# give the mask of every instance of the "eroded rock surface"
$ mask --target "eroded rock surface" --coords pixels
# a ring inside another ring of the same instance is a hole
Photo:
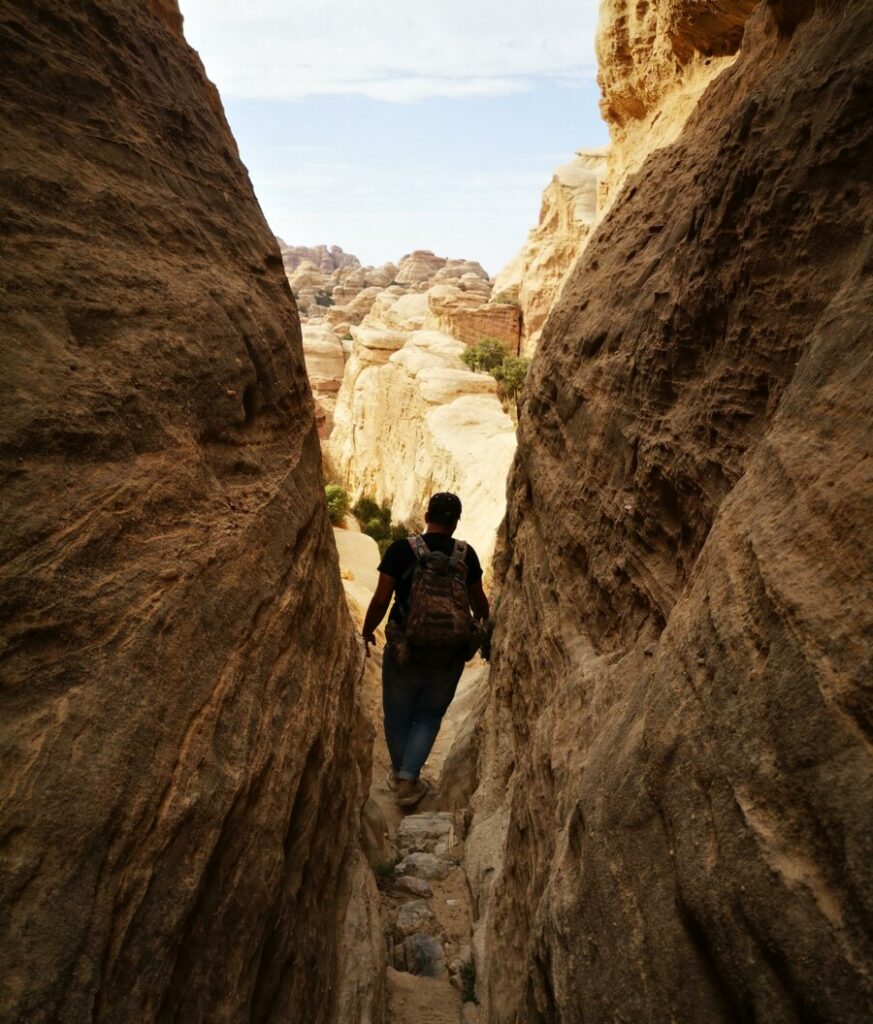
[[[319,437],[326,440],[333,428],[333,412],[345,369],[346,355],[342,340],[323,322],[304,325],[302,329],[302,342],[306,369],[315,402]]]
[[[506,476],[515,448],[515,425],[500,404],[493,377],[468,370],[460,359],[464,344],[441,331],[415,326],[428,320],[426,296],[400,296],[377,313],[376,307],[360,327],[354,328],[354,342],[334,412],[335,425],[327,450],[332,468],[356,498],[366,494],[391,505],[394,519],[421,529],[427,500],[434,491],[450,490],[460,494],[465,508],[457,535],[473,544],[484,564],[489,565],[497,528],[504,514]],[[400,304],[406,305],[402,317],[394,312]]]
[[[598,195],[606,169],[606,152],[600,150],[579,152],[573,161],[558,167],[543,194],[538,224],[533,228],[520,252],[501,272],[494,281],[493,291],[495,298],[517,304],[522,320],[521,350],[526,355],[533,355],[545,322],[576,259],[581,252],[591,232],[597,216]]]
[[[360,961],[373,925],[366,906],[374,884],[351,847],[366,783],[368,730],[356,712],[359,663],[324,508],[318,444],[296,313],[275,242],[261,215],[212,86],[182,36],[176,3],[6,2],[0,15],[3,397],[0,456],[2,475],[0,842],[0,1018],[9,1022],[355,1020],[379,1006],[379,972],[350,977],[338,968],[338,918],[357,921],[342,939]]]
[[[757,8],[736,61],[710,85],[674,143],[651,154],[602,220],[549,320],[531,370],[509,491],[502,593],[472,830],[465,861],[481,915],[475,947],[485,1019],[495,1022],[578,1020],[836,1022],[870,1019],[873,897],[871,749],[873,448],[870,261],[871,213],[871,26],[869,5],[781,2]],[[660,24],[708,24],[700,4],[663,2],[637,6]],[[695,51],[722,53],[721,4],[714,7],[716,35]],[[603,75],[637,76],[633,53]]]
[[[742,40],[745,21],[758,0],[607,0],[601,5],[597,39],[598,79],[601,90],[601,111],[610,128],[609,175],[604,184],[603,206],[617,196],[627,176],[638,169],[651,151],[674,140],[708,85],[732,63]]]

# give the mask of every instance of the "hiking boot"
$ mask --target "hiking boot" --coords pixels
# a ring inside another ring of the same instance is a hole
[[[398,783],[399,781],[393,768],[389,768],[386,773],[385,781],[388,789],[394,792],[397,790]]]
[[[395,801],[400,807],[410,807],[416,805],[428,793],[429,787],[425,780],[420,778],[415,780],[398,779]]]

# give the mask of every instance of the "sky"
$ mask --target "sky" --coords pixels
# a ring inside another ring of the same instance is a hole
[[[604,146],[609,138],[599,115],[594,50],[598,0],[489,0],[425,0],[403,3],[366,0],[181,0],[185,33],[220,92],[225,111],[265,215],[274,232],[291,245],[337,244],[369,265],[393,261],[420,247],[444,256],[478,260],[492,276],[517,252],[537,218],[541,194],[557,166],[571,159],[577,149]]]

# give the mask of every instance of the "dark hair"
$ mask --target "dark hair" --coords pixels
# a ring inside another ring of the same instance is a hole
[[[440,492],[431,497],[428,505],[426,517],[428,521],[445,526],[453,526],[461,516],[462,507],[461,502],[457,495],[449,492]]]

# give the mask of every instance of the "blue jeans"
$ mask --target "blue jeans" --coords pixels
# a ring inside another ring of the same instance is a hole
[[[448,660],[428,661],[424,655],[418,654],[409,665],[399,666],[392,660],[386,646],[382,663],[384,731],[393,769],[399,779],[416,780],[438,734],[442,719],[454,696],[465,662],[463,653]]]

